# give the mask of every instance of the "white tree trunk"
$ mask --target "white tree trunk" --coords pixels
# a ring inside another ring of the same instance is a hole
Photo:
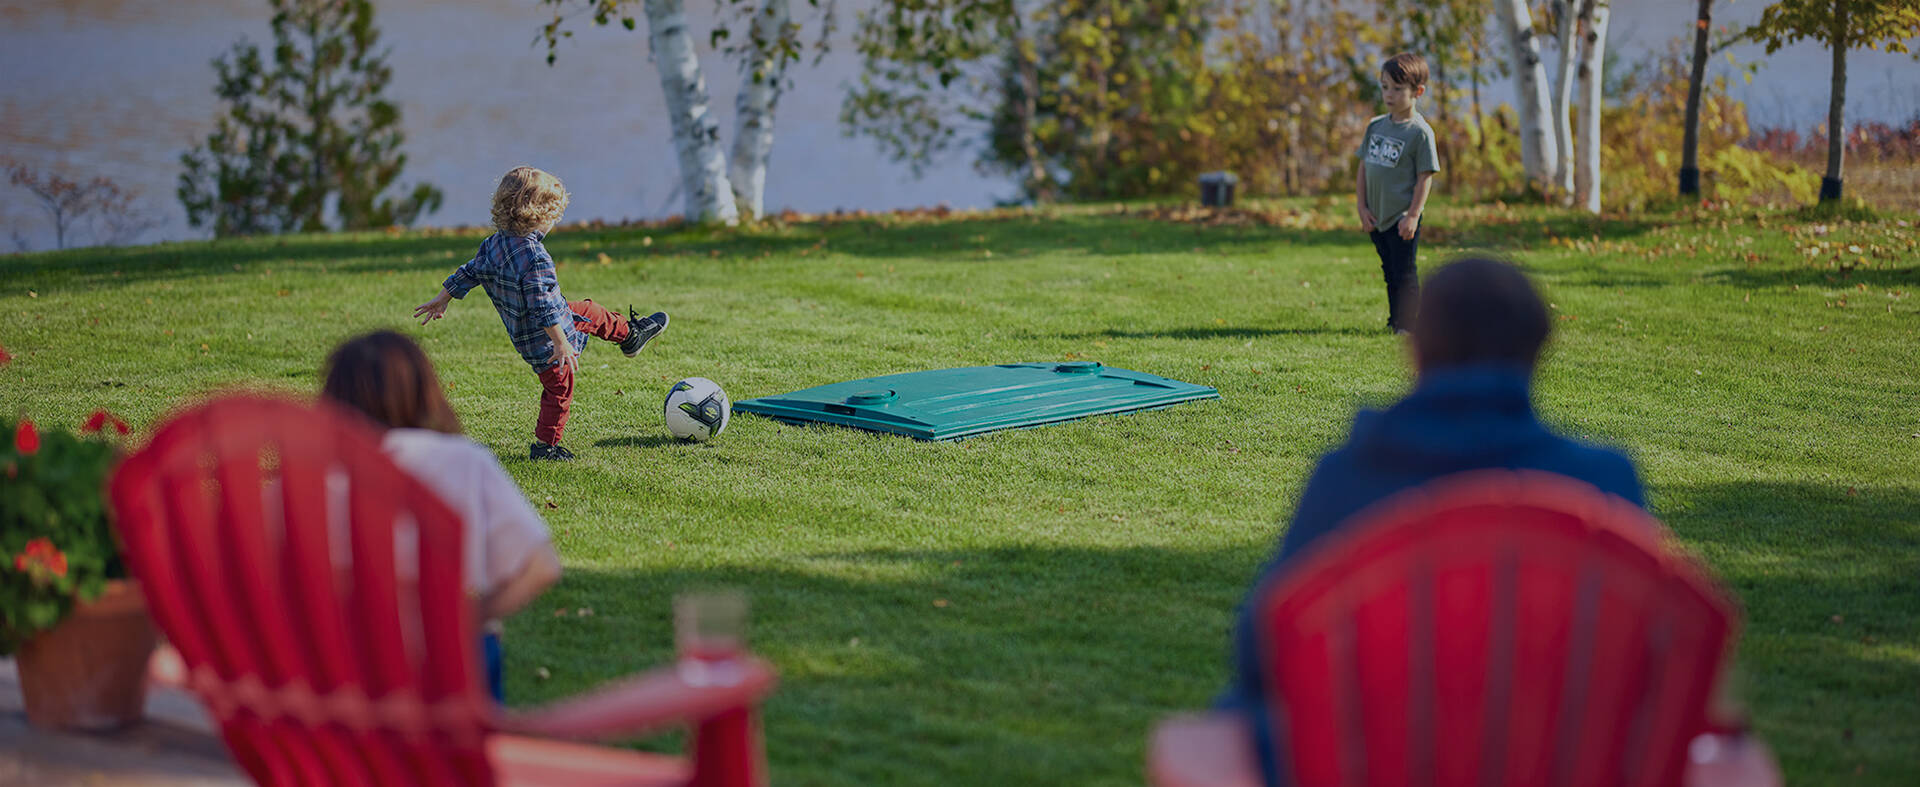
[[[761,7],[753,16],[750,33],[753,46],[743,72],[743,83],[736,100],[737,126],[730,162],[730,180],[736,206],[747,218],[763,217],[766,175],[774,137],[774,113],[785,77],[784,72],[787,59],[768,51],[786,36],[790,13],[790,0],[763,0]]]
[[[1577,204],[1596,214],[1601,213],[1601,173],[1602,157],[1601,124],[1603,105],[1604,59],[1610,12],[1607,0],[1583,0],[1587,10],[1583,15],[1585,32],[1579,71],[1582,86],[1581,125],[1579,136],[1580,155],[1575,185]]]
[[[1550,193],[1556,181],[1554,167],[1558,160],[1549,112],[1550,100],[1547,81],[1526,0],[1496,0],[1495,5],[1510,45],[1513,69],[1520,99],[1519,115],[1523,168],[1529,182],[1543,193]]]
[[[726,173],[726,157],[716,119],[712,116],[708,91],[687,26],[683,0],[646,0],[645,7],[649,27],[650,45],[665,96],[682,177],[686,203],[686,218],[692,221],[737,223],[738,214]]]
[[[1564,203],[1571,204],[1574,187],[1574,162],[1575,154],[1571,115],[1571,110],[1575,100],[1575,64],[1580,52],[1579,23],[1590,5],[1582,0],[1555,0],[1554,4],[1557,15],[1557,40],[1560,51],[1555,73],[1553,114],[1555,147],[1559,155],[1554,170],[1557,174],[1557,194]]]

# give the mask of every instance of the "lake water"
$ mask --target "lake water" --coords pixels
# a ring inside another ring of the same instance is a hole
[[[409,162],[403,180],[434,182],[446,192],[446,203],[425,225],[485,224],[493,180],[512,164],[529,163],[559,174],[574,194],[569,219],[653,218],[679,212],[678,175],[657,75],[649,61],[645,33],[578,23],[551,68],[535,35],[550,13],[534,0],[410,0],[379,3],[377,19],[395,76],[387,94],[403,107]],[[167,220],[145,240],[196,238],[174,196],[181,152],[206,136],[218,112],[210,63],[242,36],[269,45],[267,4],[259,0],[70,0],[62,2],[0,1],[0,154],[73,177],[103,175],[140,190],[146,205]],[[818,211],[926,206],[985,207],[1014,191],[1013,184],[975,173],[968,153],[957,154],[915,180],[904,166],[887,161],[869,139],[844,137],[837,119],[841,95],[858,68],[844,41],[854,11],[872,0],[842,3],[842,42],[819,66],[795,68],[793,89],[781,99],[767,193],[768,207]],[[1753,84],[1736,88],[1758,122],[1809,127],[1825,119],[1829,59],[1825,52],[1805,43],[1771,57]],[[1849,118],[1894,121],[1920,112],[1913,61],[1904,56],[1858,52],[1850,62]],[[1695,5],[1691,0],[1615,0],[1614,47],[1634,56],[1688,30]],[[38,249],[52,246],[50,224],[25,192],[0,184],[0,229]],[[726,138],[732,138],[732,102],[739,80],[731,64],[706,51],[703,63]],[[1764,3],[1721,1],[1720,19],[1733,24],[1756,17]],[[696,0],[688,5],[703,31],[712,7]],[[1757,59],[1759,51],[1745,46],[1736,56]]]

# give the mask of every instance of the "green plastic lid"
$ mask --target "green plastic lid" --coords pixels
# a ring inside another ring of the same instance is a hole
[[[1013,428],[1028,428],[1091,416],[1164,407],[1185,402],[1220,397],[1216,389],[1089,362],[1023,363],[912,372],[824,385],[793,392],[737,402],[734,409],[793,423],[828,423],[931,440],[946,440]]]

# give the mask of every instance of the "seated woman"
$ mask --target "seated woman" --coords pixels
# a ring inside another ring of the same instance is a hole
[[[338,346],[326,362],[322,397],[365,415],[384,431],[383,448],[392,460],[440,496],[469,528],[465,543],[464,582],[483,622],[483,649],[489,689],[496,700],[503,699],[501,620],[525,606],[560,578],[561,567],[546,525],[490,451],[464,437],[427,356],[413,340],[396,332],[382,331],[357,337]]]

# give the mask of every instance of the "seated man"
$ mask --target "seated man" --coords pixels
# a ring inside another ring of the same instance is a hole
[[[1631,462],[1619,452],[1581,444],[1553,433],[1536,419],[1530,400],[1530,380],[1551,327],[1546,310],[1527,278],[1512,265],[1483,259],[1467,259],[1447,265],[1428,277],[1422,289],[1411,343],[1418,376],[1412,392],[1386,410],[1359,412],[1346,443],[1326,454],[1310,476],[1279,551],[1262,570],[1254,592],[1310,544],[1338,528],[1356,512],[1399,491],[1463,471],[1498,468],[1544,470],[1580,480],[1643,506],[1642,486]],[[1270,746],[1257,653],[1250,623],[1251,593],[1239,610],[1235,634],[1235,678],[1217,704],[1249,715],[1267,784],[1279,784],[1281,769]]]

